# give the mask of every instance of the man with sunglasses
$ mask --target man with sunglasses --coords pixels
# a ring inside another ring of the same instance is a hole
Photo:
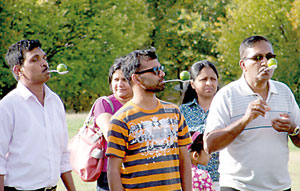
[[[156,99],[155,93],[164,90],[165,86],[163,81],[165,74],[163,68],[158,61],[154,48],[145,50],[137,50],[130,53],[125,59],[122,69],[125,77],[129,82],[133,91],[133,98],[129,101],[112,117],[110,129],[108,135],[108,147],[106,154],[108,157],[108,174],[109,186],[112,191],[129,190],[133,189],[137,190],[191,190],[191,166],[188,153],[186,146],[191,143],[191,138],[183,116],[176,105]]]
[[[275,57],[271,43],[265,37],[259,36],[251,36],[243,41],[240,46],[240,66],[243,71],[242,77],[238,80],[231,83],[219,90],[212,102],[207,120],[204,141],[205,139],[205,149],[210,153],[220,150],[220,167],[219,165],[221,191],[251,190],[254,191],[282,191],[291,190],[291,181],[288,170],[288,159],[289,155],[288,142],[288,136],[296,146],[300,148],[300,137],[299,133],[300,117],[300,113],[299,108],[290,89],[283,83],[271,80],[274,71],[267,67],[267,60]]]

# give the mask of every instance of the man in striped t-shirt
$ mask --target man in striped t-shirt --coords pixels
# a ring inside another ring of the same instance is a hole
[[[112,191],[129,190],[191,190],[191,166],[186,145],[191,144],[191,138],[186,124],[184,118],[176,105],[162,101],[156,98],[155,93],[164,90],[164,75],[163,68],[158,61],[154,48],[146,50],[140,50],[134,51],[126,56],[122,71],[132,87],[134,94],[133,99],[126,104],[112,117],[110,129],[108,135],[108,148],[106,154],[108,157],[108,172],[109,186]]]

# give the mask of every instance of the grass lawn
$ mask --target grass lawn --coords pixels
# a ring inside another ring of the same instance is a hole
[[[290,142],[289,146],[290,150],[289,161],[289,170],[292,180],[292,190],[295,191],[300,191],[300,149],[296,147]]]
[[[293,182],[292,183],[292,190],[295,191],[300,191],[300,149],[295,147],[292,143],[289,144],[290,150],[289,170]],[[82,113],[84,114],[67,114],[67,120],[69,131],[69,136],[70,138],[74,136],[79,128],[81,127],[84,120],[87,115],[87,113]],[[82,181],[81,180],[77,174],[73,173],[73,177],[75,184],[76,187],[78,191],[95,191],[96,189],[96,182],[88,183]],[[61,181],[58,184],[58,186],[57,191],[65,191],[65,189]]]

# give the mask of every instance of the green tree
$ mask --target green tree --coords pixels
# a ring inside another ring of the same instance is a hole
[[[298,48],[300,47],[300,38],[299,40],[300,34],[300,0],[296,0],[292,3],[292,7],[291,10],[287,15],[293,27],[293,29],[297,34],[297,38],[294,39],[294,46]],[[298,63],[297,71],[295,75],[295,80],[291,87],[295,93],[296,100],[300,103],[300,80],[299,75],[300,77],[300,72],[299,57],[298,60],[297,65]],[[299,56],[299,49],[295,49],[296,53],[298,53],[298,58]]]
[[[0,98],[2,98],[1,94],[2,95],[3,95],[10,91],[10,90],[14,88],[15,81],[12,75],[11,74],[9,67],[5,64],[5,60],[4,59],[6,51],[7,45],[7,41],[8,41],[15,36],[19,36],[18,35],[17,31],[8,31],[6,27],[5,28],[5,23],[7,23],[11,22],[10,17],[11,14],[7,8],[7,2],[1,0],[0,3]]]
[[[9,34],[1,44],[6,49],[11,44],[23,38],[34,39],[38,39],[42,42],[44,51],[46,51],[51,69],[54,69],[58,63],[66,63],[70,72],[63,76],[52,73],[52,79],[47,83],[51,88],[61,96],[65,103],[67,108],[77,111],[87,110],[98,96],[102,95],[109,94],[109,89],[107,81],[108,69],[113,62],[115,58],[126,54],[130,51],[143,46],[144,42],[148,40],[152,25],[151,20],[147,18],[147,7],[142,0],[130,0],[126,1],[120,0],[70,0],[66,1],[54,0],[43,1],[41,0],[14,0],[3,3],[5,10],[2,15],[7,18],[2,26],[3,34]],[[5,86],[12,86],[9,84],[4,82]],[[2,55],[6,50],[1,50]]]
[[[299,72],[299,55],[297,43],[299,43],[299,34],[293,29],[292,24],[287,16],[287,14],[291,11],[292,5],[290,0],[280,0],[276,1],[270,0],[233,0],[226,8],[226,20],[225,18],[219,30],[220,36],[217,46],[217,50],[220,54],[218,62],[223,63],[218,67],[222,75],[223,82],[226,83],[238,79],[242,72],[239,66],[239,46],[244,38],[254,35],[262,35],[267,37],[272,42],[274,51],[277,56],[279,62],[279,66],[274,75],[274,79],[282,81],[291,87],[295,93],[294,85],[296,80],[298,80]]]
[[[215,31],[219,24],[219,17],[223,18],[225,15],[224,5],[228,4],[228,0],[207,0],[193,1],[189,0],[181,1],[167,1],[149,0],[150,14],[152,15],[155,28],[152,34],[152,43],[157,49],[160,56],[160,61],[167,66],[167,73],[166,78],[171,79],[179,77],[179,73],[183,70],[187,70],[194,62],[206,59],[215,62],[218,54],[216,51],[215,44],[218,38],[218,34]],[[168,96],[167,100],[173,100],[178,102],[178,90],[182,89],[175,83],[168,84],[168,88],[163,93]]]

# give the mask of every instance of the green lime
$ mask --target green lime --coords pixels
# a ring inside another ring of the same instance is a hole
[[[274,65],[276,65],[276,67],[278,63],[276,59],[274,58],[270,58],[272,59],[269,59],[267,63],[268,67],[270,67]]]
[[[61,63],[61,65],[60,63],[57,67],[57,71],[59,72],[62,72],[67,71],[67,66],[66,65]]]
[[[190,80],[190,73],[187,71],[182,71],[180,74],[180,79],[183,80]]]

